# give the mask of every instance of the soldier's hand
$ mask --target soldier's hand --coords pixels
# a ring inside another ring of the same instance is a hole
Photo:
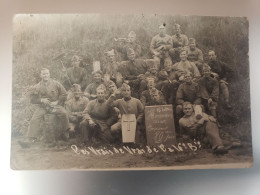
[[[42,98],[41,101],[44,105],[50,105],[52,103],[46,98]]]
[[[213,101],[210,97],[208,100],[208,104],[211,104]]]
[[[143,80],[145,78],[144,74],[141,74],[137,76],[138,79]]]
[[[93,120],[89,120],[89,124],[92,128],[93,126],[94,128],[95,124]]]

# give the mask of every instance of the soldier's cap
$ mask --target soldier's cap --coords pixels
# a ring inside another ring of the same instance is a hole
[[[162,23],[164,24],[160,24],[159,27],[160,28],[165,28],[166,27],[166,23]]]
[[[128,47],[127,50],[127,55],[135,54],[135,52],[132,48]]]
[[[115,54],[114,49],[111,50],[104,53],[108,56],[114,56]]]
[[[205,64],[204,64],[202,69],[203,71],[207,70],[211,71],[211,67],[209,65]]]
[[[123,83],[120,89],[122,90],[131,89],[129,85],[125,83]]]
[[[189,105],[193,106],[192,105],[192,103],[187,101],[182,104],[183,106],[183,108]],[[193,108],[193,107],[192,106],[192,108]]]
[[[93,76],[97,74],[101,74],[99,75],[103,76],[103,72],[100,70],[96,70],[98,71],[93,71],[92,73],[92,77]]]
[[[189,38],[189,43],[196,43],[196,40],[193,38]]]
[[[72,87],[72,92],[81,92],[81,86],[78,84],[73,84]]]
[[[154,77],[148,77],[146,78],[147,82],[149,82],[153,81],[154,83],[155,79]]]
[[[132,31],[127,35],[130,36],[135,37],[136,35],[137,34],[133,31]]]
[[[189,76],[193,77],[192,73],[190,72],[185,71],[184,73],[184,77]]]
[[[101,90],[106,91],[106,88],[104,84],[101,84],[97,87],[96,91]]]
[[[80,57],[77,55],[73,55],[71,59],[71,61],[80,61]]]
[[[105,85],[107,87],[112,86],[112,85],[116,86],[116,84],[111,80],[110,80],[106,82]]]
[[[187,50],[183,48],[182,48],[180,52],[180,54],[184,52],[187,54]]]
[[[174,24],[175,29],[178,28],[180,28],[180,25],[176,23],[177,24]]]
[[[159,94],[158,93],[158,91],[155,87],[150,90],[151,95]]]

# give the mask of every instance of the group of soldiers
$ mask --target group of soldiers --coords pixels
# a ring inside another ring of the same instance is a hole
[[[219,135],[219,124],[216,110],[221,96],[224,101],[225,109],[230,109],[228,83],[230,68],[224,63],[218,60],[215,51],[211,50],[208,53],[208,63],[204,62],[202,51],[196,47],[196,40],[181,33],[181,26],[176,23],[175,28],[176,33],[172,36],[166,34],[166,24],[161,24],[159,28],[159,33],[152,38],[150,46],[151,59],[144,59],[142,48],[136,41],[136,35],[132,30],[126,38],[115,38],[115,47],[103,54],[108,58],[106,62],[102,63],[100,69],[93,71],[91,83],[89,83],[88,70],[80,66],[81,56],[74,55],[71,60],[71,68],[61,70],[61,78],[59,82],[50,78],[50,70],[42,69],[40,74],[42,81],[34,86],[30,101],[38,106],[31,119],[25,141],[20,141],[20,145],[24,146],[40,140],[46,127],[47,116],[53,116],[55,120],[54,129],[61,128],[59,135],[66,140],[76,136],[81,143],[88,145],[113,144],[122,142],[121,119],[123,114],[134,114],[136,118],[136,144],[146,144],[145,119],[145,106],[166,105],[172,105],[176,123],[177,138],[184,138],[191,139],[198,138],[208,142],[215,153],[223,154],[227,152]]]

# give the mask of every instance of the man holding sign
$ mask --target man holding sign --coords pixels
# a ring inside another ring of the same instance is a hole
[[[131,91],[130,86],[124,83],[121,88],[121,92],[124,98],[113,101],[115,98],[115,93],[111,95],[109,100],[111,104],[119,109],[121,114],[122,114],[123,122],[119,120],[117,123],[111,126],[111,131],[114,132],[120,132],[122,127],[125,123],[126,121],[127,125],[127,127],[131,128],[136,118],[136,133],[135,140],[133,140],[133,142],[138,143],[143,143],[144,141],[144,134],[141,130],[140,126],[142,122],[144,114],[144,108],[140,100],[137,99],[133,97],[131,97]],[[135,117],[130,116],[129,114],[134,114]],[[128,115],[125,118],[124,115]],[[128,125],[129,122],[129,127]]]

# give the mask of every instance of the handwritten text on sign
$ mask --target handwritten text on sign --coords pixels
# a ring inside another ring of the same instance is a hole
[[[159,105],[157,106],[146,106],[145,109],[145,122],[146,126],[147,144],[150,145],[154,145],[161,144],[170,145],[175,143],[176,141],[175,127],[173,113],[172,105]]]

